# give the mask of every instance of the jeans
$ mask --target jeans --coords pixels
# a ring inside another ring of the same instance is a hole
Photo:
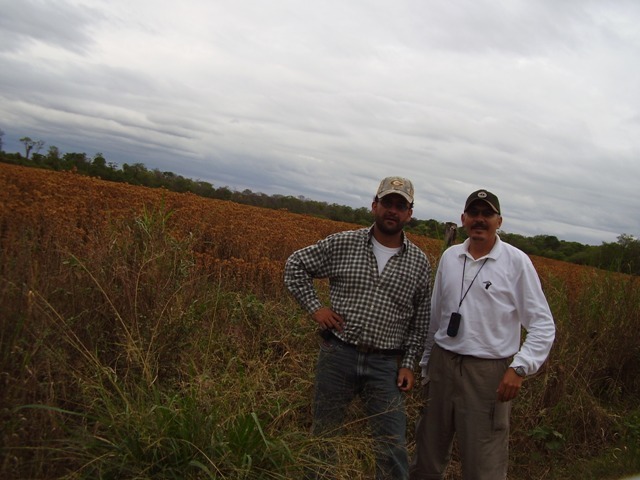
[[[397,387],[398,364],[399,356],[385,353],[366,353],[358,352],[355,346],[346,344],[335,337],[321,342],[317,365],[314,406],[313,434],[318,436],[339,434],[343,424],[348,406],[357,395],[362,398],[374,440],[376,459],[376,480],[404,480],[408,478],[408,455],[406,449],[406,418],[404,394]]]

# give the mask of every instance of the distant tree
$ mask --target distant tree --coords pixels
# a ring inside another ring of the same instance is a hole
[[[214,198],[225,200],[231,200],[233,193],[231,189],[227,186],[223,186],[216,189]]]
[[[1,128],[0,131],[0,152],[4,151],[3,150],[3,137],[5,133]]]
[[[92,163],[93,166],[99,168],[105,168],[106,166],[106,160],[101,152],[95,154]]]
[[[23,137],[19,140],[25,145],[25,157],[28,161],[32,151],[38,153],[44,147],[45,142],[41,140],[33,140],[29,137]]]
[[[588,246],[581,244],[577,242],[573,242],[561,240],[559,250],[563,256],[563,260],[567,261],[571,261],[572,256],[580,254],[588,249]]]
[[[21,137],[19,141],[23,143],[25,148],[25,158],[28,160],[30,156],[31,151],[33,148],[35,142],[29,137]]]
[[[409,221],[408,229],[414,233],[426,236],[431,238],[442,239],[444,235],[445,231],[445,225],[443,222],[439,222],[433,219],[425,220],[421,220],[414,218]]]
[[[177,175],[174,180],[173,185],[173,189],[178,192],[182,193],[187,192],[192,192],[194,188],[193,187],[193,181],[180,175]]]
[[[131,165],[125,163],[122,165],[123,177],[124,182],[129,183],[136,185],[148,185],[148,181],[149,181],[153,174],[147,169],[143,163],[135,163]]]
[[[78,171],[84,173],[89,173],[90,168],[90,163],[87,157],[86,153],[69,152],[64,154],[62,161],[63,165],[66,170],[71,170]]]
[[[370,208],[360,207],[354,211],[355,217],[355,223],[363,225],[368,225],[373,222],[373,218]]]
[[[638,241],[633,235],[628,235],[630,234],[623,233],[617,237],[617,243],[623,247],[624,248],[630,248],[636,245],[637,245]]]
[[[553,250],[559,248],[560,242],[558,238],[554,236],[546,235],[538,235],[533,237],[534,244],[539,251],[549,250]]]
[[[633,236],[623,233],[617,237],[617,242],[620,246],[622,251],[621,254],[622,259],[621,262],[621,270],[627,273],[638,275],[640,274],[640,241]]]
[[[533,242],[533,237],[525,237],[521,235],[517,234],[513,234],[500,231],[500,239],[512,245],[526,253],[530,255],[537,255],[537,250]]]
[[[571,256],[568,260],[576,263],[580,263],[612,271],[616,271],[636,275],[640,275],[640,242],[634,236],[626,234],[622,234],[617,237],[617,242],[604,242],[599,246],[591,246],[578,254]]]
[[[36,152],[33,152],[31,157],[31,161],[36,165],[41,166],[45,166],[46,158],[47,157]]]
[[[102,153],[98,152],[94,156],[89,167],[89,175],[96,176],[108,180],[116,180],[116,174],[112,163],[107,164],[107,160],[105,158]]]
[[[49,167],[55,170],[60,170],[61,166],[61,155],[58,147],[52,145],[48,148],[48,152],[43,162],[46,167]]]
[[[211,198],[215,195],[215,191],[212,184],[208,182],[202,181],[197,181],[194,185],[195,189],[193,193],[202,196],[206,197]]]
[[[36,154],[40,152],[40,151],[44,146],[45,142],[41,140],[38,140],[34,142],[33,146],[33,150],[34,154]]]

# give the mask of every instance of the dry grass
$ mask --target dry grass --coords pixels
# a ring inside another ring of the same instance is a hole
[[[287,294],[282,283],[283,263],[292,251],[352,225],[159,190],[112,183],[80,176],[0,164],[0,412],[2,424],[0,474],[7,478],[297,478],[302,466],[316,462],[310,452],[319,446],[307,436],[316,347],[313,326]],[[640,470],[640,415],[636,414],[640,391],[640,340],[636,334],[640,317],[638,279],[540,258],[534,259],[557,322],[558,334],[550,360],[540,374],[527,382],[513,413],[511,478],[609,478]],[[372,467],[371,452],[361,424],[356,422],[336,446],[342,459],[335,469],[341,478],[366,478]],[[442,242],[411,236],[436,264]],[[408,397],[410,422],[418,415],[420,400],[417,390]],[[459,478],[459,466],[454,458],[447,478]]]

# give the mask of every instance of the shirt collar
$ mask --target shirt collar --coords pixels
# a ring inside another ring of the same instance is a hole
[[[498,234],[496,234],[496,241],[491,251],[486,255],[475,260],[479,260],[483,259],[488,258],[495,260],[500,256],[503,249],[503,243],[500,238]],[[462,256],[465,255],[470,258],[473,258],[469,252],[469,245],[470,241],[468,237],[462,244],[463,248],[462,252],[458,255]]]
[[[409,241],[404,231],[404,229],[401,233],[402,237],[402,243],[401,247],[402,247],[401,251],[398,253],[403,253],[407,251],[409,243]],[[370,245],[371,244],[371,240],[373,236],[374,225],[372,225],[368,230],[367,241]]]

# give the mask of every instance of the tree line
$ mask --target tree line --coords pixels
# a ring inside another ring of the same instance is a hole
[[[50,146],[45,154],[41,154],[44,142],[26,137],[20,139],[25,148],[25,153],[7,153],[2,150],[2,137],[4,133],[0,130],[0,162],[61,171],[70,171],[111,181],[155,188],[164,188],[168,190],[183,193],[189,192],[204,197],[231,201],[243,204],[272,209],[283,209],[293,213],[305,214],[338,221],[370,226],[373,219],[369,208],[358,208],[308,199],[302,196],[282,195],[268,195],[247,189],[238,191],[227,186],[216,187],[208,182],[187,178],[174,172],[149,169],[142,163],[123,163],[121,167],[116,163],[107,161],[101,152],[90,157],[85,153],[62,153],[56,146]],[[619,272],[640,275],[640,241],[633,236],[624,233],[619,235],[616,242],[604,242],[598,246],[586,245],[576,242],[561,240],[551,235],[538,235],[531,237],[500,231],[502,239],[529,254]],[[407,227],[409,232],[443,240],[447,224],[433,219],[423,220],[413,218]],[[467,238],[464,230],[457,230],[458,240]]]

